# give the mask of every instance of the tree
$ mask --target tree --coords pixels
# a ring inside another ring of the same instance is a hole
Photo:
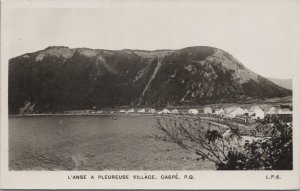
[[[260,130],[262,129],[266,132],[264,137],[258,137],[241,135],[239,131],[232,131],[230,132],[219,125],[218,126],[212,125],[209,121],[205,121],[200,118],[195,119],[166,117],[157,119],[157,127],[164,132],[164,136],[158,136],[156,137],[165,141],[172,142],[189,151],[195,152],[200,157],[196,160],[208,160],[214,162],[217,170],[290,170],[293,168],[292,151],[292,127],[290,124],[282,122],[276,115],[259,121]],[[233,129],[235,127],[229,127]]]

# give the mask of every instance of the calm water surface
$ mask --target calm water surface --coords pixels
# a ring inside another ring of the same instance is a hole
[[[199,162],[196,155],[182,149],[175,144],[165,142],[155,139],[155,135],[162,135],[161,131],[155,127],[156,119],[154,116],[52,116],[40,117],[9,117],[9,164],[10,170],[189,170],[214,169],[214,165],[209,162]]]

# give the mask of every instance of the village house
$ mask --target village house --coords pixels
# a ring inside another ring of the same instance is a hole
[[[259,107],[257,106],[253,106],[249,109],[249,113],[248,113],[251,118],[256,119],[264,119],[265,115],[264,111]]]
[[[189,114],[197,115],[198,114],[198,110],[196,109],[189,109],[188,111],[188,115]]]
[[[281,106],[272,107],[268,110],[267,114],[272,116],[273,115],[279,116],[278,117],[279,119],[285,122],[290,122],[292,121],[293,111],[292,113],[292,108],[288,106],[285,106],[285,104],[282,108],[282,104]]]
[[[243,115],[245,112],[245,110],[239,107],[234,111],[238,114],[236,115]]]
[[[177,109],[173,109],[172,112],[174,114],[179,114],[179,111]]]
[[[145,109],[141,109],[137,111],[139,112],[137,113],[145,113]]]
[[[228,107],[224,109],[224,111],[226,115],[227,116],[238,107],[233,107],[235,106],[231,107]]]
[[[232,111],[232,112],[228,114],[228,117],[231,118],[231,119],[236,117],[236,112]]]
[[[278,114],[292,114],[292,111],[290,109],[286,108],[280,108],[276,110],[275,113]]]
[[[215,114],[221,116],[222,118],[225,114],[225,111],[222,109],[216,109],[215,112]]]
[[[204,109],[204,113],[207,114],[211,114],[212,113],[212,109],[209,107],[205,107]]]
[[[291,122],[292,120],[293,115],[292,111],[288,108],[280,108],[276,110],[275,113],[279,118],[281,120],[285,122]]]
[[[232,118],[236,117],[237,113],[236,110],[239,108],[235,106],[231,107],[229,107],[225,108],[224,112],[225,110],[225,117]]]
[[[275,107],[271,107],[268,111],[267,114],[268,114],[272,115],[276,113],[276,108]]]
[[[149,109],[149,111],[147,112],[151,113],[155,113],[157,111],[154,109]]]
[[[135,112],[133,108],[129,110],[125,113],[134,113]]]
[[[234,118],[238,116],[241,116],[249,112],[248,111],[248,110],[243,109],[239,107],[234,106],[232,107],[225,108],[225,116],[230,118]]]
[[[165,108],[165,109],[162,110],[162,113],[165,114],[170,114],[171,112],[171,111]]]

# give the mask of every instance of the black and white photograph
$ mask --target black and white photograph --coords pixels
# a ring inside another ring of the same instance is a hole
[[[187,178],[198,179],[190,175],[173,175],[171,172],[231,172],[264,172],[264,179],[288,179],[274,172],[298,173],[298,151],[296,155],[295,129],[296,95],[296,71],[299,64],[299,1],[268,0],[264,1],[185,1],[108,1],[60,1],[16,1],[4,5],[1,21],[4,31],[1,68],[1,135],[7,142],[2,141],[2,148],[7,148],[1,156],[1,160],[6,162],[8,173],[27,173],[68,172],[67,179],[84,179],[80,172],[148,172],[148,175],[133,175],[132,179],[168,179],[173,181]],[[105,175],[106,179],[123,179],[123,175]],[[158,176],[149,174],[157,172],[169,172]],[[6,112],[6,123],[2,120]]]

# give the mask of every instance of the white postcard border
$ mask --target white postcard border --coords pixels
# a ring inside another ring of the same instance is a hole
[[[298,72],[300,71],[300,35],[294,43],[294,50],[291,56],[294,57],[293,69],[294,73],[293,77],[294,135],[294,149],[294,170],[290,171],[8,171],[8,164],[8,98],[7,94],[8,84],[8,52],[9,42],[6,40],[9,35],[7,18],[9,18],[9,10],[16,8],[24,8],[29,7],[42,8],[56,8],[71,7],[84,8],[108,6],[138,6],[136,7],[150,6],[149,3],[127,0],[126,3],[119,1],[55,1],[13,1],[11,4],[7,1],[2,1],[1,10],[1,169],[1,188],[8,189],[97,189],[132,189],[130,188],[139,189],[294,189],[299,188],[299,145],[300,107],[300,77]],[[129,175],[131,178],[134,174],[143,175],[154,175],[158,178],[155,180],[122,180],[100,180],[96,177],[100,175],[110,175],[112,174],[118,174]],[[182,178],[179,180],[163,180],[159,178],[162,175],[167,175],[169,174],[177,174]],[[235,1],[214,1],[207,4],[212,7],[214,3],[222,3],[226,6],[238,6]],[[69,180],[68,175],[87,175],[88,180]],[[193,6],[196,1],[190,0],[185,3],[181,2],[178,6]],[[287,2],[300,9],[300,2],[291,0]],[[158,4],[161,8],[168,8],[168,1],[166,0]],[[300,31],[299,12],[298,17],[298,21],[295,17],[295,25],[297,25],[297,30]],[[184,175],[191,175],[196,179],[184,179]],[[280,179],[266,179],[273,176],[279,175]],[[151,6],[155,6],[155,1],[149,1],[154,3]],[[89,179],[93,175],[95,179]],[[273,1],[266,1],[265,2],[272,3]],[[261,1],[255,1],[257,4]]]

